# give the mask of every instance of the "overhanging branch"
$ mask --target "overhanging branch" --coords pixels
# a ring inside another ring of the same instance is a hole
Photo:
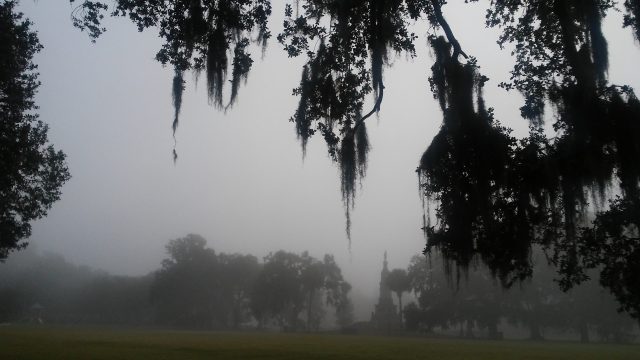
[[[373,108],[366,114],[359,119],[357,120],[349,134],[350,135],[352,135],[361,124],[363,124],[366,119],[370,117],[375,113],[379,112],[383,98],[384,92],[384,88],[385,88],[382,82],[380,82],[379,86],[379,90],[377,98]]]
[[[462,49],[460,44],[454,35],[448,23],[444,17],[441,10],[441,5],[438,0],[431,0],[431,3],[434,9],[435,16],[437,21],[442,27],[449,42],[453,47],[453,57],[456,61],[459,55],[461,55],[465,58],[468,58],[468,56]]]

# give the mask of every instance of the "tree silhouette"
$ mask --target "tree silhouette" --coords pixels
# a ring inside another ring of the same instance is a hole
[[[206,239],[193,233],[184,237],[172,240],[166,245],[167,258],[163,260],[162,267],[155,275],[151,290],[150,297],[157,309],[159,323],[173,326],[207,328],[214,327],[220,320],[216,308],[221,304],[220,287],[222,270],[214,250],[206,248]]]
[[[0,6],[0,261],[5,259],[11,251],[23,248],[28,244],[23,240],[31,235],[31,222],[45,216],[53,203],[60,198],[62,186],[70,177],[65,161],[65,154],[56,150],[47,141],[48,126],[39,119],[34,101],[34,97],[40,84],[38,80],[37,66],[32,61],[33,57],[42,47],[39,42],[36,33],[31,30],[32,23],[15,10],[16,1],[4,1]]]
[[[317,259],[304,252],[300,255],[280,250],[265,257],[264,266],[255,283],[252,298],[252,309],[256,318],[261,326],[270,318],[275,320],[279,326],[288,331],[298,331],[303,323],[298,316],[305,310],[306,324],[306,330],[318,330],[322,318],[314,315],[314,310],[321,309],[325,304],[334,307],[340,316],[346,315],[349,300],[347,294],[350,290],[350,285],[343,279],[341,270],[331,255],[325,255],[323,261]]]
[[[398,311],[401,321],[402,321],[403,308],[402,303],[402,294],[411,290],[410,280],[405,269],[392,269],[386,279],[387,285],[391,291],[396,293],[399,302]]]
[[[606,14],[616,10],[614,0],[535,0],[526,2],[491,0],[487,15],[487,26],[501,28],[498,45],[512,45],[516,63],[503,89],[520,91],[526,99],[520,113],[530,121],[530,136],[516,140],[494,115],[481,94],[486,81],[476,60],[465,52],[444,15],[445,0],[305,0],[286,5],[284,30],[276,37],[291,57],[307,56],[299,87],[293,90],[300,102],[292,118],[304,152],[308,138],[319,132],[327,143],[329,154],[340,167],[342,196],[346,215],[346,233],[350,235],[350,211],[353,206],[357,182],[365,176],[369,145],[364,122],[381,108],[384,91],[383,73],[390,51],[415,56],[414,45],[417,37],[407,27],[411,20],[425,19],[429,42],[435,55],[429,85],[443,112],[443,125],[419,162],[420,185],[437,221],[433,226],[430,213],[425,215],[426,253],[435,250],[464,272],[476,258],[486,263],[506,287],[531,275],[531,249],[536,243],[545,247],[559,270],[559,283],[564,290],[587,279],[587,269],[601,269],[600,282],[612,291],[624,309],[640,317],[640,187],[640,103],[630,87],[607,83],[608,50],[601,23]],[[229,105],[236,99],[239,81],[248,73],[252,62],[247,47],[252,38],[263,44],[270,35],[266,22],[271,9],[269,0],[200,1],[153,2],[141,0],[116,0],[112,15],[129,17],[141,30],[156,26],[164,43],[156,58],[162,63],[174,65],[174,132],[180,110],[184,71],[207,71],[209,94],[215,106],[222,107],[222,89],[227,69],[233,67]],[[82,1],[75,14],[75,24],[95,38],[103,31],[99,21],[108,7],[100,1]],[[636,38],[640,38],[638,1],[625,0],[623,26],[631,28]],[[551,104],[555,110],[554,137],[544,133],[544,105]],[[363,108],[368,95],[375,96],[371,110]],[[596,209],[596,221],[588,224],[589,209]],[[610,188],[619,189],[617,198],[606,193]],[[233,61],[230,67],[228,57],[233,51]]]
[[[255,281],[261,270],[261,265],[256,257],[252,255],[232,254],[226,254],[222,253],[218,255],[217,260],[224,274],[220,280],[220,288],[224,304],[221,306],[226,309],[225,313],[229,314],[229,325],[236,329],[239,328],[240,324],[251,317],[249,305],[251,300],[251,294]]]

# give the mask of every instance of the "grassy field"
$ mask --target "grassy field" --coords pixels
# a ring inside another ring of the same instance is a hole
[[[493,360],[504,359],[640,359],[640,345],[604,345],[600,344],[584,345],[572,343],[510,341],[470,341],[397,337],[385,337],[334,335],[254,333],[196,332],[117,329],[78,327],[23,327],[5,326],[0,328],[0,359],[14,360],[25,359],[152,359],[156,360],[169,359],[489,359]]]

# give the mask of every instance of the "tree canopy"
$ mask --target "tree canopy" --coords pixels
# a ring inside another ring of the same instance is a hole
[[[61,187],[70,177],[65,161],[65,154],[56,150],[48,142],[48,126],[38,118],[34,97],[40,84],[38,80],[37,66],[33,62],[34,55],[42,49],[36,33],[31,29],[32,23],[23,17],[23,14],[15,11],[16,1],[3,1],[0,5],[0,261],[5,259],[11,251],[23,248],[27,245],[23,240],[31,234],[31,222],[45,216],[53,203],[59,199],[61,194]]]
[[[623,308],[640,317],[640,233],[640,103],[630,87],[607,82],[608,50],[601,20],[618,5],[612,0],[572,0],[490,1],[485,25],[501,29],[498,44],[511,47],[516,62],[509,81],[500,85],[506,90],[520,91],[526,99],[521,109],[522,117],[530,121],[530,135],[519,140],[494,117],[492,108],[485,103],[482,89],[488,78],[481,73],[477,60],[465,52],[458,40],[445,18],[446,2],[441,0],[301,0],[286,5],[284,29],[276,38],[291,57],[306,56],[299,86],[293,90],[300,102],[291,119],[304,150],[309,138],[319,132],[325,140],[331,157],[340,166],[342,194],[349,236],[351,211],[358,181],[365,177],[369,144],[364,123],[383,106],[384,72],[392,52],[415,56],[416,35],[410,31],[410,23],[423,19],[434,56],[429,85],[443,112],[442,127],[418,163],[421,189],[434,214],[426,214],[424,228],[427,241],[425,253],[437,249],[451,264],[464,270],[477,258],[485,262],[506,287],[532,274],[531,247],[537,243],[547,249],[551,261],[559,267],[559,283],[564,290],[587,279],[587,269],[600,269],[600,282],[612,291]],[[267,22],[272,9],[268,0],[238,0],[226,1],[188,0],[165,2],[138,0],[117,0],[111,10],[102,1],[78,1],[74,23],[95,38],[104,30],[100,23],[104,13],[129,17],[140,29],[156,28],[164,42],[156,57],[160,62],[175,67],[173,90],[175,132],[180,110],[185,71],[206,71],[211,104],[226,109],[234,103],[241,80],[245,79],[253,61],[248,47],[252,41],[264,45],[270,35]],[[634,0],[623,2],[624,24],[640,40],[640,4]],[[547,104],[553,109],[553,136],[546,135],[543,115]],[[231,71],[229,101],[222,98],[227,72]],[[373,108],[365,109],[365,101],[373,93]],[[595,210],[595,221],[588,220]]]

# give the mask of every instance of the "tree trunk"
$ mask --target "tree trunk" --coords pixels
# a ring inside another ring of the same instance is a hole
[[[532,320],[529,325],[530,331],[530,339],[533,340],[544,340],[541,333],[540,328],[538,324],[535,320]]]
[[[498,326],[497,321],[492,321],[488,326],[488,330],[489,334],[488,335],[489,339],[496,340],[501,340],[503,339],[503,335],[502,333],[498,331]]]
[[[236,305],[234,304],[233,314],[232,325],[234,329],[238,329],[240,324],[240,312],[239,305]]]
[[[580,335],[580,339],[581,343],[588,343],[590,342],[588,325],[585,320],[581,320],[580,323],[579,329]]]
[[[474,325],[472,320],[467,320],[466,323],[466,330],[465,337],[468,338],[474,338],[473,329],[473,327]]]
[[[397,294],[399,301],[399,314],[400,324],[403,325],[403,321],[402,304],[402,294],[403,293],[399,292]]]
[[[307,316],[307,331],[310,332],[311,332],[311,322],[312,304],[314,292],[315,291],[311,290],[308,295],[308,299]]]

